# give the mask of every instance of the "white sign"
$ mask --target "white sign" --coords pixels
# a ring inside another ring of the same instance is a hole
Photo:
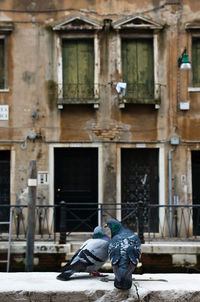
[[[39,171],[38,174],[38,184],[41,185],[47,185],[49,182],[48,172],[46,171]]]
[[[9,106],[7,105],[0,105],[0,120],[8,120],[9,118]]]
[[[28,186],[37,186],[37,179],[30,179],[29,177],[28,182]]]

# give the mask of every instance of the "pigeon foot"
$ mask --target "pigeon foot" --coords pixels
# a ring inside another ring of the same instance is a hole
[[[109,275],[102,274],[98,272],[90,272],[90,275],[98,277],[105,277]]]

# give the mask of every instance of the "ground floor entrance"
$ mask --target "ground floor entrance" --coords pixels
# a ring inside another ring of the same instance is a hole
[[[196,205],[194,204],[200,205],[200,151],[192,151],[191,158],[192,156],[192,192],[193,204]],[[197,207],[193,209],[193,232],[195,236],[198,235],[200,235],[200,208]]]
[[[6,151],[2,150],[4,151],[0,151],[0,204],[10,204],[10,151],[4,150]],[[3,207],[0,212],[0,220],[1,222],[8,221],[9,219],[9,208]],[[8,230],[8,226],[6,225],[1,225],[0,228],[1,232],[2,231]]]
[[[135,203],[142,202],[144,206],[142,215],[143,215],[144,222],[147,217],[152,217],[150,226],[151,230],[155,232],[158,231],[158,208],[152,209],[150,214],[145,207],[145,205],[152,204],[158,204],[158,189],[159,185],[158,170],[158,157],[159,153],[158,149],[154,148],[121,148],[121,180],[122,188],[121,193],[122,206],[122,219],[125,219],[127,225],[132,226],[133,229],[136,229],[137,219],[138,213],[131,215],[130,209],[132,206],[134,211]],[[128,206],[128,210],[126,211],[127,206]]]
[[[74,147],[70,148],[54,148],[54,181],[55,203],[58,204],[63,201],[70,205],[66,212],[66,232],[92,232],[94,227],[98,225],[98,214],[97,210],[98,200],[98,148],[79,148]],[[56,212],[56,230],[59,231],[60,223],[60,212],[58,208]]]

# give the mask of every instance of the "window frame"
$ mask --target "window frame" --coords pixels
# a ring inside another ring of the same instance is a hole
[[[57,58],[57,72],[58,94],[58,106],[61,105],[60,108],[64,104],[94,104],[94,108],[98,108],[99,100],[99,88],[100,66],[100,58],[99,41],[97,33],[64,33],[62,34],[58,34],[56,38]],[[77,98],[75,102],[63,100],[63,71],[62,50],[62,41],[67,39],[72,40],[77,39],[75,40],[84,39],[93,39],[94,43],[94,98],[90,99],[88,99],[84,102]]]
[[[8,35],[4,34],[0,34],[0,39],[4,41],[4,88],[0,88],[0,92],[7,92],[9,91],[8,84],[8,39],[9,39]]]
[[[194,38],[198,38],[200,41],[200,30],[199,32],[193,31],[195,32],[190,32],[189,35],[189,53],[191,57],[189,58],[191,61],[191,63],[193,59],[192,55],[193,45],[193,40]],[[193,69],[191,68],[189,75],[189,83],[188,92],[200,92],[200,86],[198,87],[199,86],[194,86],[193,79]]]
[[[192,62],[192,42],[193,38],[199,38],[200,40],[200,23],[186,23],[185,25],[185,29],[187,33],[188,37],[188,48],[189,58]],[[193,73],[192,68],[189,72],[189,83],[188,92],[191,93],[196,92],[200,92],[200,87],[194,87],[193,84]]]
[[[143,102],[141,102],[142,104],[146,103],[147,104],[155,104],[156,108],[159,108],[160,100],[160,85],[158,82],[158,77],[159,79],[158,73],[159,69],[158,58],[158,32],[156,31],[152,33],[142,33],[138,32],[134,33],[124,33],[122,32],[118,34],[117,41],[117,59],[118,57],[117,63],[118,69],[121,75],[122,73],[122,39],[153,39],[153,56],[154,76],[153,74],[154,80],[154,99],[151,101],[147,100]],[[126,97],[123,97],[123,100],[120,100],[120,108],[124,108],[125,107],[124,102],[126,103]],[[134,100],[133,102],[130,103],[134,103]]]

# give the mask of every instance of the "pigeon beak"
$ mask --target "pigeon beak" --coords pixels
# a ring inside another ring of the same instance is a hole
[[[105,223],[104,228],[107,228],[109,226],[106,224]]]

